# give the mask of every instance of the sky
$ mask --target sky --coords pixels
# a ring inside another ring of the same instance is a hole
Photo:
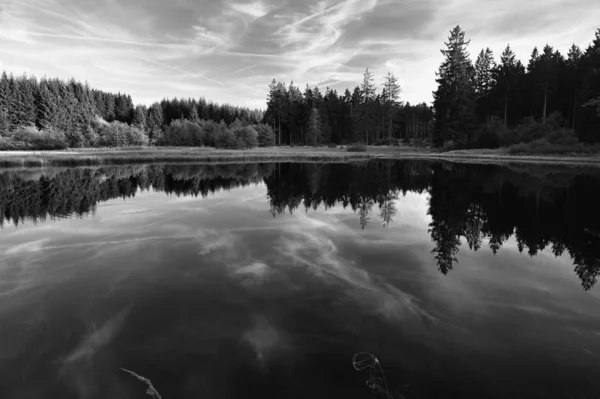
[[[436,86],[435,73],[443,57],[440,52],[451,28],[460,24],[471,41],[469,48],[473,61],[482,48],[491,47],[497,59],[508,43],[525,65],[534,46],[543,47],[547,42],[565,55],[572,42],[586,48],[600,25],[600,9],[594,0],[486,0],[233,0],[0,0],[0,68],[16,74],[68,78],[86,81],[94,88],[131,94],[135,103],[150,104],[165,97],[202,97],[216,102],[264,109],[268,85],[274,79],[288,84],[292,81],[303,90],[306,85],[317,86],[323,91],[328,86],[342,92],[359,84],[366,67],[372,72],[379,88],[385,74],[391,72],[397,76],[402,86],[401,101],[430,102]]]

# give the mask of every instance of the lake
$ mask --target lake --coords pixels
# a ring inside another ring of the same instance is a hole
[[[83,168],[0,170],[0,398],[145,398],[145,384],[122,368],[149,379],[164,398],[441,398],[596,398],[600,396],[600,288],[595,286],[600,270],[600,170],[570,167],[504,166],[384,160],[344,164],[290,163],[268,164],[147,165]]]

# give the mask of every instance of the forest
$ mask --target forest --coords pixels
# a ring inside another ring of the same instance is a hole
[[[584,289],[589,290],[594,286],[600,273],[600,213],[596,199],[600,193],[600,179],[596,176],[566,169],[513,169],[488,165],[473,168],[468,165],[431,162],[381,160],[355,164],[305,164],[291,163],[273,164],[146,165],[89,169],[76,168],[48,170],[41,178],[36,171],[0,172],[0,226],[53,219],[75,214],[80,216],[95,212],[97,204],[116,198],[131,198],[141,191],[151,189],[179,196],[207,196],[216,192],[259,183],[265,183],[267,194],[265,208],[274,218],[289,213],[339,205],[354,210],[358,228],[367,229],[379,224],[386,227],[403,221],[402,198],[407,192],[430,193],[428,213],[431,217],[429,232],[432,242],[432,255],[440,272],[446,274],[457,268],[457,255],[462,246],[476,252],[487,246],[495,255],[512,236],[519,251],[534,256],[549,247],[555,255],[569,254]]]
[[[497,62],[490,48],[481,49],[473,63],[468,50],[469,42],[459,25],[451,31],[442,53],[445,58],[436,75],[437,88],[432,105],[403,103],[399,78],[389,72],[384,78],[379,92],[372,73],[366,70],[362,82],[353,89],[346,89],[343,95],[327,87],[322,94],[318,88],[306,86],[303,94],[298,87],[273,80],[269,88],[264,119],[276,131],[277,143],[296,144],[364,142],[368,144],[393,144],[399,141],[429,140],[436,147],[455,148],[493,148],[523,143],[572,145],[579,142],[595,143],[600,141],[600,28],[596,32],[594,41],[583,50],[576,44],[572,45],[566,57],[546,43],[542,50],[533,49],[528,64],[523,66],[508,44]]]
[[[525,66],[508,45],[497,60],[490,48],[482,49],[473,63],[468,48],[470,43],[460,25],[451,30],[443,52],[444,58],[435,77],[438,85],[432,105],[403,103],[400,78],[388,72],[379,90],[372,73],[366,68],[362,82],[341,94],[328,87],[324,90],[306,85],[304,92],[297,86],[274,80],[269,84],[265,110],[250,109],[198,99],[164,99],[149,106],[135,105],[130,95],[109,93],[91,88],[85,83],[2,73],[0,77],[0,150],[141,146],[203,146],[237,149],[278,145],[335,145],[361,142],[370,145],[428,144],[442,149],[511,147],[511,153],[541,152],[559,147],[570,153],[598,149],[588,145],[600,142],[600,28],[592,42],[584,50],[574,43],[565,57],[547,43],[541,50],[534,48]]]

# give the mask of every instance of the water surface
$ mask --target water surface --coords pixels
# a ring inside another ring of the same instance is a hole
[[[375,397],[365,383],[369,373],[354,371],[351,356],[364,350],[380,358],[390,392],[396,397],[417,398],[460,397],[594,398],[600,396],[600,296],[595,286],[600,269],[600,172],[585,169],[386,161],[347,164],[148,165],[95,168],[4,170],[0,175],[0,398],[113,398],[144,397],[145,386],[119,368],[126,368],[150,379],[165,398],[275,398]]]

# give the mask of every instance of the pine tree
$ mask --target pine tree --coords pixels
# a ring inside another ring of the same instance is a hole
[[[56,111],[55,110],[55,106],[52,95],[46,83],[47,82],[42,82],[36,101],[37,105],[37,114],[36,125],[41,129],[46,129],[52,126],[53,115]]]
[[[321,141],[322,133],[321,123],[320,118],[319,112],[316,108],[312,108],[307,128],[307,144],[312,146],[316,146]]]
[[[115,113],[115,119],[121,122],[126,123],[130,123],[132,118],[133,108],[131,97],[124,95],[119,94],[115,100],[115,107],[114,105]]]
[[[470,42],[465,40],[465,32],[457,25],[451,32],[445,49],[440,50],[445,57],[444,62],[440,65],[436,81],[439,87],[434,93],[434,106],[436,118],[434,144],[440,146],[447,140],[452,140],[456,142],[464,142],[469,140],[474,121],[474,101],[473,78],[474,73],[467,48]]]
[[[8,104],[8,99],[10,87],[9,86],[9,80],[7,75],[4,71],[0,76],[0,135],[5,134],[9,129]]]
[[[484,50],[482,49],[476,60],[474,68],[474,76],[475,82],[474,91],[480,120],[482,121],[488,118],[489,116],[491,106],[490,99],[491,93],[495,86],[494,71],[496,67],[492,52],[488,47]]]
[[[401,92],[401,88],[396,77],[389,71],[383,84],[385,93],[384,99],[388,113],[389,122],[388,129],[388,145],[391,145],[392,134],[393,128],[393,123],[394,115],[399,97]]]
[[[132,125],[141,127],[144,131],[147,127],[146,118],[147,112],[147,108],[141,105],[137,105],[134,110],[132,120]]]
[[[366,143],[369,143],[370,132],[372,131],[375,124],[375,104],[376,90],[373,81],[373,75],[367,68],[363,75],[363,81],[360,88],[362,102],[358,109],[358,115]]]
[[[570,104],[572,105],[569,109],[572,129],[575,129],[576,123],[577,108],[578,102],[577,100],[578,90],[581,85],[582,80],[581,71],[581,65],[584,54],[577,45],[573,44],[568,53],[566,63],[568,84],[570,89]]]
[[[147,118],[146,123],[148,128],[149,138],[151,143],[155,143],[160,137],[161,131],[163,124],[163,111],[161,105],[158,103],[154,103],[149,109]]]
[[[110,122],[114,121],[116,116],[115,111],[115,96],[112,94],[106,94],[103,99],[104,104],[103,105],[104,112],[103,117],[106,121]]]
[[[502,104],[502,110],[503,120],[506,127],[508,126],[509,104],[515,104],[517,99],[513,99],[513,95],[518,88],[519,81],[525,72],[523,65],[516,58],[515,54],[508,44],[500,58],[500,64],[494,69],[494,77],[495,85],[493,90],[499,104]]]
[[[189,118],[192,122],[197,123],[200,121],[200,116],[199,118],[198,110],[196,105],[193,105],[190,112],[190,116]]]

